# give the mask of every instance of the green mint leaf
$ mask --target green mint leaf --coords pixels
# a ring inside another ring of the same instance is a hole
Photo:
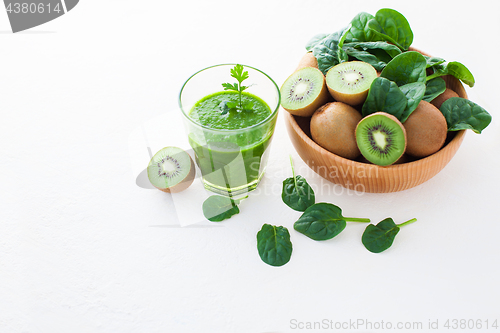
[[[292,252],[292,244],[290,240],[290,235],[287,228],[282,226],[275,226],[268,224],[264,224],[261,229],[257,234],[257,247],[260,258],[266,263],[272,266],[281,266],[289,262]]]

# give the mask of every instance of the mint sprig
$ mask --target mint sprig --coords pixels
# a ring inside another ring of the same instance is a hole
[[[236,79],[239,83],[222,83],[224,90],[238,91],[239,95],[239,104],[234,106],[232,102],[226,101],[221,102],[220,107],[223,115],[229,112],[230,110],[235,109],[250,111],[252,111],[253,103],[249,102],[242,104],[242,92],[251,86],[243,86],[241,83],[249,77],[248,71],[244,71],[244,66],[237,64],[231,70],[231,76]]]

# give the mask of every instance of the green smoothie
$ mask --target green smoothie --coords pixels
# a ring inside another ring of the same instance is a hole
[[[204,180],[222,189],[235,188],[253,183],[257,184],[267,161],[267,151],[275,125],[275,121],[268,122],[263,126],[257,125],[262,123],[270,116],[272,112],[268,105],[260,98],[247,92],[241,93],[242,105],[250,106],[248,110],[244,109],[233,108],[224,112],[223,104],[234,105],[240,103],[240,96],[238,92],[230,91],[222,91],[204,97],[195,104],[189,113],[189,117],[206,128],[202,133],[203,137],[199,137],[201,133],[190,133],[189,140],[195,152],[197,163],[202,173]]]

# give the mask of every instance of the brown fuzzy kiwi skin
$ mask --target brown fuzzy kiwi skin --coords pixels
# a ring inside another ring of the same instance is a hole
[[[448,88],[446,88],[446,89],[443,93],[439,95],[431,101],[431,105],[432,104],[437,108],[439,109],[444,102],[448,99],[452,97],[459,97],[457,93],[454,91]]]
[[[426,157],[436,152],[444,145],[447,135],[448,130],[446,120],[443,114],[433,105],[425,101],[421,101],[417,107],[403,124],[407,133],[407,146],[406,153],[415,157]]]
[[[175,185],[168,188],[161,188],[155,187],[158,189],[163,192],[168,193],[178,193],[185,190],[186,189],[193,183],[195,177],[196,171],[195,165],[190,155],[190,170],[186,178],[179,183]]]
[[[352,107],[342,102],[331,102],[323,106],[316,111],[311,118],[310,127],[312,138],[318,145],[335,154],[342,157],[353,160],[359,156],[360,152],[357,145],[355,135],[355,129],[362,117],[360,113]]]
[[[370,114],[364,118],[367,118],[373,116],[382,114],[383,115],[389,118],[395,122],[400,126],[403,131],[404,135],[405,149],[404,147],[403,152],[397,160],[391,164],[390,165],[398,164],[402,164],[406,162],[405,161],[401,159],[406,155],[408,146],[408,137],[407,132],[403,124],[394,116],[385,112],[379,112],[381,111]],[[356,125],[355,134],[358,129],[359,126],[357,126]],[[389,165],[385,165],[384,167],[385,167]]]
[[[306,67],[311,67],[318,68],[318,63],[316,58],[313,54],[312,52],[308,52],[303,56],[299,62],[298,67],[294,70],[296,71]]]
[[[321,73],[323,78],[321,90],[319,94],[315,100],[308,105],[302,108],[298,109],[288,109],[282,106],[285,110],[292,114],[296,116],[307,117],[311,116],[317,109],[328,102],[330,98],[326,84],[325,78],[323,74],[317,69],[315,69]]]

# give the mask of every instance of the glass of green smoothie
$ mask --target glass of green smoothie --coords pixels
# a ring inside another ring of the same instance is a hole
[[[197,164],[201,171],[203,184],[207,190],[226,196],[241,196],[255,189],[263,176],[269,155],[270,145],[276,122],[280,101],[279,87],[267,74],[253,67],[236,64],[222,64],[203,69],[190,77],[182,87],[179,98],[179,102],[188,136],[189,142],[194,151]]]

